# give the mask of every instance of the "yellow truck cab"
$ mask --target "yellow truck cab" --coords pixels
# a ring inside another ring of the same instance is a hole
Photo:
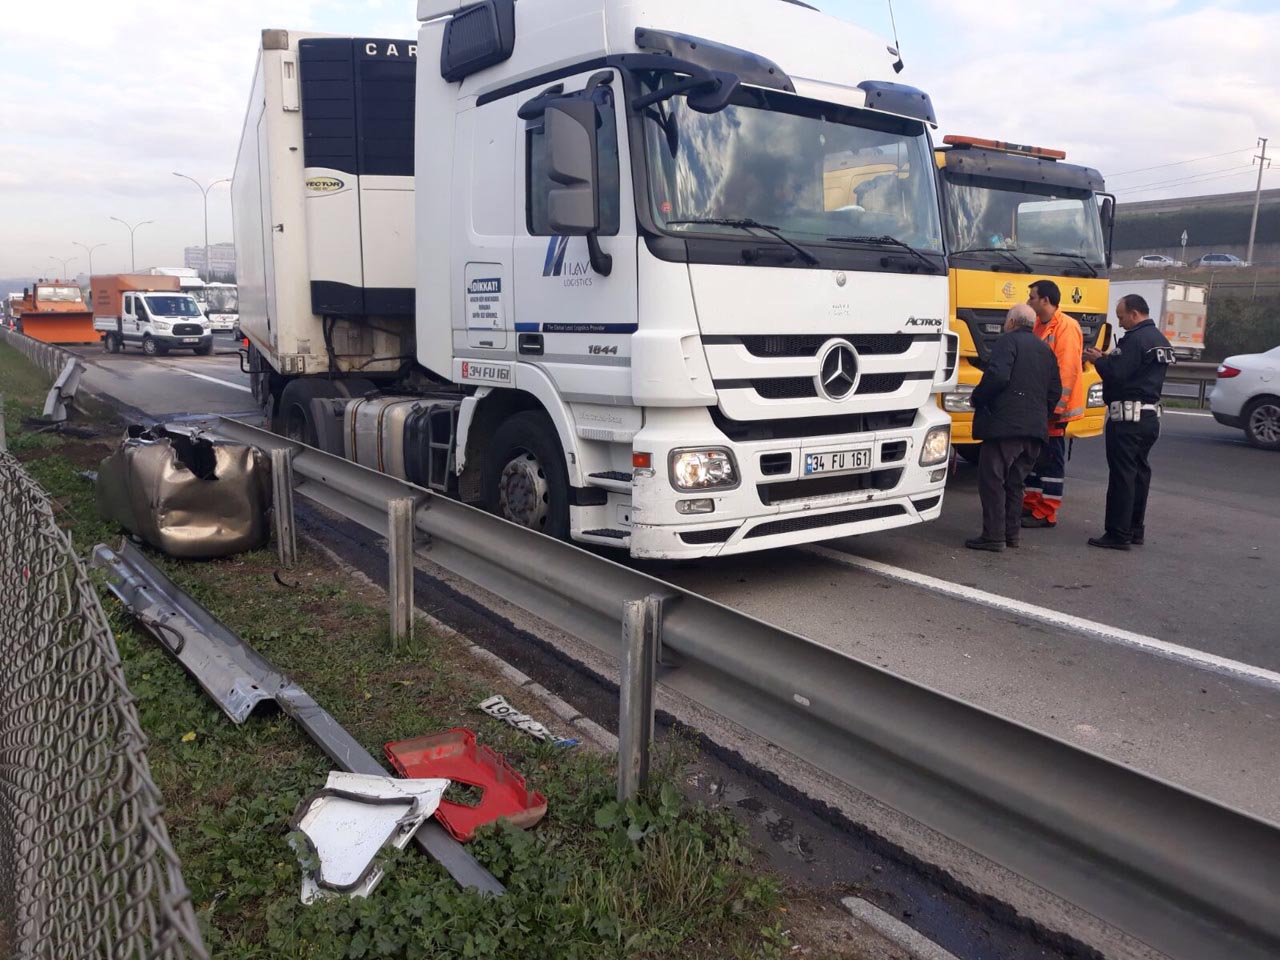
[[[936,152],[950,266],[951,329],[961,338],[957,389],[939,395],[939,405],[952,416],[952,441],[963,458],[974,460],[979,446],[972,436],[973,409],[969,400],[992,344],[1001,333],[1009,307],[1027,300],[1029,283],[1042,279],[1054,280],[1062,292],[1061,309],[1080,323],[1084,342],[1106,350],[1110,343],[1108,270],[1115,198],[1106,193],[1101,175],[1091,168],[1065,163],[1065,152],[968,137],[947,136]],[[1069,437],[1089,437],[1101,434],[1106,419],[1100,379],[1092,364],[1084,363],[1087,404],[1085,416],[1069,424]]]

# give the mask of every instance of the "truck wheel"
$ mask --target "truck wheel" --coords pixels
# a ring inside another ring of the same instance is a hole
[[[197,355],[207,356],[213,353],[213,344],[211,339],[207,344],[203,344],[196,347],[193,352]]]
[[[148,356],[156,356],[161,355],[162,351],[161,347],[153,337],[146,335],[142,341],[141,348],[143,353]]]
[[[484,461],[482,488],[486,508],[500,517],[560,539],[568,538],[569,531],[569,485],[564,455],[555,429],[544,413],[525,411],[516,414],[502,424],[495,433]]]
[[[1246,438],[1250,444],[1265,450],[1280,450],[1280,398],[1268,397],[1261,397],[1253,400],[1247,408],[1243,417]]]
[[[342,395],[334,381],[314,379],[294,379],[285,386],[275,413],[275,432],[292,440],[312,446],[318,446],[318,434],[311,410],[311,400],[316,399],[333,399]]]
[[[957,452],[962,459],[971,464],[976,464],[979,459],[981,443],[963,443],[954,445]]]

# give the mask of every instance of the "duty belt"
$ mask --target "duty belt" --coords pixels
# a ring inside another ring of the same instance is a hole
[[[1140,401],[1114,401],[1109,404],[1108,411],[1108,420],[1117,421],[1136,422],[1141,420],[1143,412],[1148,411],[1154,412],[1158,419],[1162,414],[1162,406],[1158,403],[1144,403]]]

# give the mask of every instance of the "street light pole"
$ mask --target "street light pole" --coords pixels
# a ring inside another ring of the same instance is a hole
[[[134,234],[137,229],[144,225],[151,224],[155,222],[151,220],[142,221],[132,226],[123,219],[112,216],[108,218],[113,221],[118,222],[126,226],[130,233],[131,267],[131,272],[136,272],[136,262],[134,240]]]
[[[85,250],[88,257],[88,264],[89,274],[92,279],[93,275],[92,264],[92,255],[94,250],[100,247],[108,245],[104,242],[95,244],[91,246],[78,242],[73,241],[72,244]]]
[[[77,259],[76,257],[66,258],[65,259],[50,255],[49,258],[54,260],[62,265],[62,272],[58,279],[61,280],[68,280],[67,273],[69,267],[69,263],[73,262]]]
[[[202,279],[209,281],[211,277],[211,271],[208,236],[208,213],[207,200],[209,191],[215,186],[221,183],[231,183],[230,178],[221,178],[211,182],[206,186],[202,186],[196,179],[175,171],[173,175],[189,181],[202,193],[204,220],[204,271],[205,275]]]

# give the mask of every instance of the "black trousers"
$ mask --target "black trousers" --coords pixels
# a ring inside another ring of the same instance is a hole
[[[1003,438],[981,442],[978,467],[979,473],[979,488],[983,517],[983,539],[994,541],[1015,541],[1019,538],[1021,513],[1023,505],[1024,482],[1041,453],[1042,441],[1034,438]]]
[[[1105,434],[1105,446],[1109,472],[1109,480],[1106,501],[1105,526],[1108,535],[1125,541],[1145,535],[1145,518],[1151,475],[1148,456],[1160,433],[1159,418],[1154,411],[1144,411],[1140,421],[1108,421]]]

